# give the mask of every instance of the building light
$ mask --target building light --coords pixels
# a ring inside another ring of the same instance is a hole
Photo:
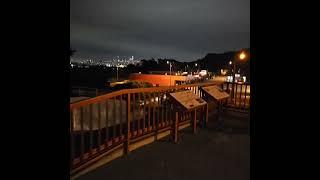
[[[166,94],[164,94],[163,99],[166,99]]]
[[[246,76],[243,76],[243,82],[246,82]]]

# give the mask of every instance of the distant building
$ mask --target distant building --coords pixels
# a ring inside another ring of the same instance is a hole
[[[134,73],[129,75],[129,80],[135,81],[146,82],[153,84],[153,86],[170,86],[170,83],[172,87],[173,86],[183,84],[186,82],[187,78],[186,76],[179,76],[171,75],[171,79],[170,76],[170,75],[150,74],[146,74]],[[171,80],[171,84],[170,82]]]
[[[165,75],[169,75],[170,73],[170,71],[149,71],[148,70],[149,74],[154,74]],[[171,74],[174,75],[178,72],[172,71]]]

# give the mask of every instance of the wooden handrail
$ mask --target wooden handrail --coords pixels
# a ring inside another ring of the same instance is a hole
[[[71,110],[75,108],[77,108],[95,103],[97,103],[123,94],[136,93],[150,92],[161,91],[171,90],[182,89],[187,87],[204,86],[215,85],[220,84],[217,82],[214,82],[210,83],[204,83],[190,84],[175,86],[167,86],[155,87],[143,88],[125,89],[113,92],[99,96],[70,104],[70,108]]]
[[[177,112],[172,111],[172,106],[166,99],[164,102],[164,94],[173,91],[171,90],[187,89],[202,97],[200,86],[222,85],[228,82],[211,82],[209,83],[202,83],[173,86],[142,88],[128,89],[124,89],[81,101],[70,104],[70,108],[71,146],[71,162],[72,160],[71,168],[77,168],[84,165],[97,157],[97,155],[107,152],[112,152],[116,146],[123,143],[125,152],[129,154],[131,141],[135,142],[139,139],[146,137],[152,134],[157,134],[163,130],[172,128],[171,132],[175,132],[174,141],[177,142],[177,134],[179,123],[180,125],[179,119],[186,119],[186,114],[182,114],[178,116]],[[101,130],[101,108],[99,103],[105,104],[105,118],[105,125]],[[135,118],[134,114],[137,109],[135,109],[135,98],[138,98],[139,106],[138,111],[143,110],[144,116]],[[84,131],[84,122],[85,118],[84,114],[85,106],[89,106],[89,115],[86,121],[87,124],[89,119],[90,131],[87,127]],[[126,122],[123,122],[122,114],[122,102],[126,102]],[[193,120],[193,131],[196,132],[196,111],[192,116],[188,115],[188,119]],[[73,124],[76,118],[73,116],[76,111],[79,117],[77,122],[80,122],[80,128],[74,128]],[[98,110],[97,119],[93,117],[93,104],[98,103]],[[156,97],[162,97],[156,101],[158,101],[159,106],[155,108],[155,104],[149,102],[154,102]],[[92,124],[93,120],[98,121],[98,127],[93,129]],[[155,112],[159,113],[159,108],[161,108],[161,119],[158,113],[158,122],[156,119]],[[116,121],[116,116],[120,114],[120,122]],[[114,105],[110,107],[108,102],[111,99]],[[208,125],[208,115],[205,118],[205,125]],[[117,114],[116,112],[117,104],[121,105]],[[77,146],[75,143],[75,138],[80,138]],[[85,143],[85,137],[90,137],[90,141]],[[98,143],[93,145],[93,138],[94,136]],[[203,110],[208,113],[208,104]],[[75,145],[79,150],[79,152],[75,152]],[[113,116],[109,120],[109,112]],[[156,95],[153,93],[162,93],[162,95]],[[142,99],[143,101],[143,105],[139,104]],[[90,145],[89,150],[84,148]],[[247,107],[244,102],[243,109]],[[135,129],[135,123],[139,127]],[[74,109],[79,107],[79,111]],[[103,137],[101,133],[106,133]],[[242,103],[239,104],[242,109]],[[145,114],[149,115],[146,118]],[[173,117],[175,112],[175,118]],[[103,138],[103,144],[101,138]]]

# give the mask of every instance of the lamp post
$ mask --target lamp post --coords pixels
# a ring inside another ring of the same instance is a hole
[[[168,63],[170,67],[170,83],[169,83],[171,87],[171,70],[172,66],[171,62],[167,61],[167,65]]]
[[[236,69],[236,65],[237,59],[242,60],[244,60],[246,57],[246,55],[244,51],[242,51],[238,56],[238,57],[236,56],[233,63],[233,72],[232,87],[232,98],[234,98],[234,94],[237,92],[234,92],[235,77]],[[231,65],[232,63],[230,60],[229,64]]]
[[[117,72],[117,77],[116,81],[118,81],[118,70],[119,66],[118,65],[116,66]]]

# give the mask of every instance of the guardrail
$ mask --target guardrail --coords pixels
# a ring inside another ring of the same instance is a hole
[[[111,91],[112,90],[100,89],[96,88],[82,87],[72,87],[70,90],[70,96],[73,97],[81,97],[79,96],[94,97],[99,96],[107,93]]]
[[[217,85],[217,83],[199,83],[168,87],[158,87],[131,89],[120,90],[71,104],[70,105],[70,131],[71,153],[70,166],[72,170],[84,165],[102,154],[111,151],[116,147],[120,145],[125,148],[125,152],[129,151],[130,142],[146,136],[158,133],[172,128],[174,116],[173,106],[169,102],[169,93],[182,90],[190,90],[202,98],[201,86]],[[186,113],[179,115],[179,123],[183,123],[191,119],[191,114]],[[225,83],[220,86],[225,87]],[[227,90],[229,85],[227,85]]]
[[[226,82],[222,84],[221,83],[221,88],[227,92],[231,95],[231,97],[228,101],[226,106],[229,107],[246,111],[249,111],[250,109],[250,83],[238,83]]]

